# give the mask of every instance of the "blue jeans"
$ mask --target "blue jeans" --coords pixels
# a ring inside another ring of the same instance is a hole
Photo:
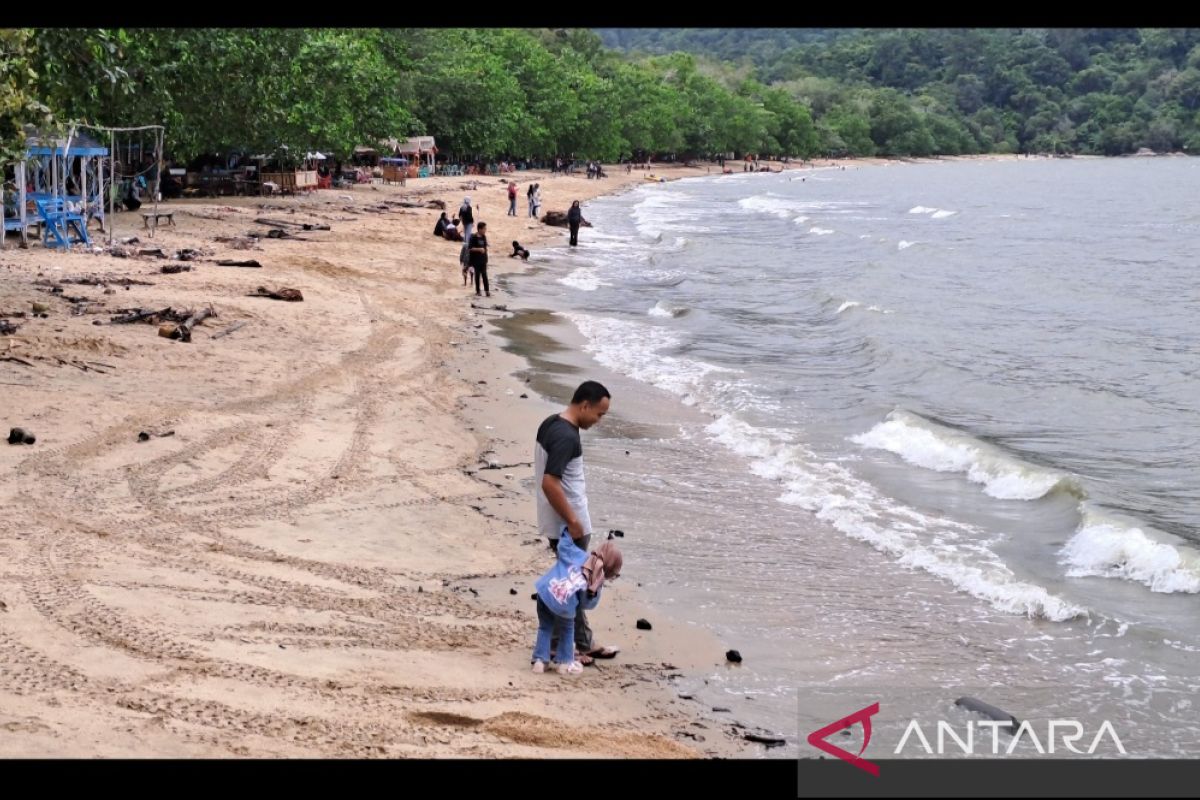
[[[574,637],[574,619],[559,617],[554,614],[539,597],[537,601],[537,612],[539,625],[532,660],[550,663],[551,638],[557,634],[555,638],[559,643],[572,641]],[[574,653],[572,649],[568,660],[562,660],[562,652],[556,652],[558,663],[570,664],[574,657]]]
[[[516,205],[516,198],[514,195],[510,200],[510,207],[507,215],[513,216],[517,216]]]

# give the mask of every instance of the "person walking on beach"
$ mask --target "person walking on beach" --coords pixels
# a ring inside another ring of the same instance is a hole
[[[479,297],[481,281],[487,297],[490,297],[490,288],[487,271],[488,253],[488,244],[486,236],[487,222],[479,222],[478,231],[472,234],[468,242],[470,266],[474,271],[475,294]]]
[[[533,205],[533,216],[536,220],[540,212],[540,208],[542,204],[542,199],[541,195],[540,184],[534,184]]]
[[[590,554],[573,542],[572,537],[560,537],[556,563],[535,583],[538,630],[532,657],[532,672],[544,673],[551,660],[551,643],[556,634],[558,642],[574,641],[575,617],[585,609],[594,609],[599,602],[601,591],[606,581],[618,579],[623,563],[623,556],[614,542],[606,542]],[[566,658],[561,647],[556,653],[556,671],[563,675],[574,675],[583,672],[583,665],[574,654]]]
[[[568,223],[570,231],[570,239],[569,244],[573,247],[578,245],[578,232],[582,219],[582,213],[579,200],[574,200],[569,210],[567,216]]]
[[[518,192],[517,187],[515,182],[510,180],[507,188],[509,204],[508,216],[517,216],[516,205]]]
[[[459,209],[458,216],[463,227],[463,246],[460,252],[460,263],[462,267],[462,271],[464,286],[468,284],[468,271],[470,267],[468,255],[469,242],[474,229],[474,217],[470,197],[466,196]]]
[[[527,191],[527,199],[529,215],[532,219],[536,217],[534,201],[534,196],[537,189],[537,183],[531,183]]]
[[[580,431],[589,429],[601,421],[609,409],[612,394],[601,384],[590,380],[579,385],[566,409],[545,419],[537,430],[534,451],[534,475],[535,499],[539,533],[547,539],[550,547],[557,555],[563,533],[580,549],[586,552],[592,531],[584,475]],[[582,604],[577,607],[572,633],[578,660],[587,665],[595,658],[611,658],[618,652],[616,647],[596,647]],[[568,661],[560,653],[557,659],[561,664]],[[558,648],[571,646],[560,640]]]

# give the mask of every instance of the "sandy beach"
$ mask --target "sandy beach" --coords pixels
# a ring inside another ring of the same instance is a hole
[[[533,249],[565,241],[566,233],[525,217],[524,191],[533,180],[543,184],[543,212],[642,182],[647,173],[612,167],[606,180],[518,172],[519,216],[509,218],[501,179],[436,178],[322,191],[295,198],[229,197],[164,203],[176,222],[148,232],[137,212],[116,215],[116,241],[137,236],[124,259],[104,252],[16,249],[14,236],[0,254],[0,314],[21,326],[0,340],[0,425],[29,430],[37,443],[0,447],[0,731],[0,755],[32,757],[758,757],[766,749],[746,742],[736,719],[678,696],[673,679],[725,667],[725,644],[695,629],[657,621],[652,632],[635,629],[638,617],[657,618],[637,587],[635,563],[593,616],[598,640],[624,649],[576,679],[529,673],[528,656],[536,626],[530,592],[551,558],[535,531],[530,464],[533,432],[541,419],[561,407],[512,376],[524,362],[496,347],[488,322],[507,315],[497,277],[531,268],[506,256],[514,238]],[[490,232],[493,297],[477,299],[460,281],[458,245],[432,236],[440,199],[451,213],[470,194]],[[215,310],[186,343],[160,337],[155,323],[111,324],[126,309],[201,310]],[[717,173],[717,167],[654,166],[650,172],[673,179]],[[247,295],[259,287],[300,289],[303,303]],[[191,263],[137,253],[197,249]],[[217,266],[218,259],[255,259],[262,269]],[[273,227],[286,229],[293,238],[250,240]],[[164,264],[193,269],[164,275]]]
[[[624,650],[576,678],[529,674],[528,655],[536,628],[531,583],[551,562],[535,532],[529,460],[535,424],[561,404],[540,399],[510,375],[520,363],[492,346],[482,328],[505,302],[502,290],[480,303],[461,283],[455,244],[431,236],[438,209],[397,205],[442,199],[451,211],[469,194],[490,226],[492,276],[528,267],[505,257],[514,238],[534,248],[567,235],[522,216],[511,218],[500,179],[434,178],[399,186],[366,185],[291,198],[223,198],[165,202],[176,221],[151,235],[136,212],[116,216],[116,239],[139,236],[130,257],[9,246],[0,255],[0,312],[22,327],[0,341],[0,424],[34,433],[36,444],[0,447],[0,755],[11,757],[718,757],[761,755],[729,718],[676,697],[670,676],[723,663],[724,646],[692,630],[636,630],[635,619],[651,615],[636,588],[636,564],[593,616],[598,637]],[[542,182],[545,212],[644,179],[613,168],[607,181],[520,172],[519,189]],[[161,338],[154,323],[110,324],[121,309],[214,309],[188,342]],[[268,230],[256,218],[284,219],[294,237],[238,246],[222,239]],[[162,274],[168,261],[137,249],[201,250],[190,271]],[[301,289],[303,303],[246,296],[260,287]],[[217,266],[216,259],[256,259],[262,269]],[[702,168],[660,170],[672,177],[707,174]],[[102,285],[63,283],[63,279],[102,276]]]

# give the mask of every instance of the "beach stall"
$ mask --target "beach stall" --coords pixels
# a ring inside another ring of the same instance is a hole
[[[317,161],[324,160],[325,156],[319,153],[307,153],[301,165],[296,168],[288,168],[284,166],[282,161],[261,173],[261,179],[264,183],[269,182],[278,186],[280,193],[294,193],[298,191],[312,191],[318,187],[319,178],[317,169],[315,165]],[[286,144],[282,149],[287,150]],[[319,155],[320,159],[313,158]]]
[[[5,204],[4,231],[19,231],[24,242],[27,238],[27,228],[32,225],[40,225],[44,245],[51,247],[66,247],[74,243],[90,243],[87,231],[87,220],[94,215],[103,220],[104,161],[110,149],[73,126],[63,137],[27,128],[25,159],[14,166],[13,192],[16,201]]]
[[[408,172],[410,165],[409,159],[405,157],[385,157],[380,159],[379,163],[382,169],[382,176],[385,183],[403,183],[409,176]]]
[[[408,177],[425,177],[434,174],[435,166],[434,162],[437,151],[434,136],[420,136],[418,137],[411,137],[402,142],[392,140],[396,155],[410,159]]]

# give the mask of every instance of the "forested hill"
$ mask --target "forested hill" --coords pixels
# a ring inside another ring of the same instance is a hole
[[[823,145],[863,152],[870,149],[946,152],[975,147],[992,150],[1121,154],[1147,147],[1157,151],[1200,151],[1200,29],[601,29],[605,44],[628,52],[659,53],[676,50],[752,68],[752,77],[770,86],[782,86],[809,108],[823,134]]]

